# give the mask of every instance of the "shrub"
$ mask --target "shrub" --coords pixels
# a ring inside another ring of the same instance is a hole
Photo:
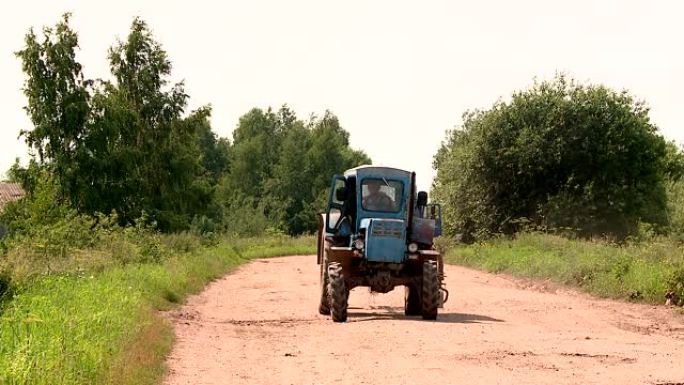
[[[548,229],[569,228],[582,236],[611,235],[621,240],[635,231],[639,221],[662,226],[666,223],[665,168],[666,143],[649,120],[648,108],[625,92],[616,92],[602,86],[582,85],[558,75],[554,80],[534,84],[530,89],[514,93],[510,102],[497,101],[489,110],[464,113],[462,127],[450,132],[433,160],[437,173],[433,188],[434,198],[444,204],[445,228],[451,235],[464,232],[474,234],[513,233],[521,230],[520,217],[528,220],[525,225]]]
[[[684,263],[670,272],[667,282],[668,291],[674,293],[676,298],[680,300],[680,301],[684,300]]]

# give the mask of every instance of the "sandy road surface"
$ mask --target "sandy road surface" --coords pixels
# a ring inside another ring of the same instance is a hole
[[[661,384],[684,383],[684,317],[670,309],[593,299],[583,294],[448,265],[446,272],[451,298],[435,323],[403,315],[403,289],[384,295],[372,295],[365,289],[355,289],[350,296],[349,323],[337,324],[317,313],[318,273],[315,256],[297,256],[256,261],[213,283],[200,295],[191,298],[186,306],[172,314],[178,339],[168,361],[169,373],[165,384],[545,384]]]

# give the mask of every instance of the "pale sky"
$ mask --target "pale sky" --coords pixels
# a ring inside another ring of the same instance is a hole
[[[419,187],[428,189],[433,175],[432,158],[448,130],[461,124],[461,114],[468,109],[488,107],[500,97],[506,99],[513,91],[528,87],[535,77],[547,80],[560,70],[579,80],[628,90],[651,106],[651,118],[666,138],[684,142],[684,117],[679,104],[684,87],[683,21],[684,3],[676,1],[373,1],[126,1],[21,1],[4,3],[0,28],[0,175],[9,168],[16,156],[27,160],[27,149],[17,133],[31,125],[22,107],[27,103],[20,89],[25,78],[13,53],[21,48],[27,28],[54,25],[64,12],[73,12],[72,26],[79,34],[81,51],[77,54],[87,78],[108,78],[106,51],[118,38],[124,39],[134,15],[148,21],[157,40],[163,44],[173,64],[174,80],[185,80],[191,109],[209,103],[213,105],[212,127],[219,135],[230,137],[239,117],[253,107],[278,107],[286,102],[303,119],[329,109],[339,117],[343,127],[351,133],[351,146],[365,150],[375,163],[417,171]]]

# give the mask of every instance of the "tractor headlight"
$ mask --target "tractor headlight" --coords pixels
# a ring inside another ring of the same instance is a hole
[[[353,242],[353,244],[354,248],[358,250],[362,250],[364,247],[364,243],[363,239],[359,239],[361,238],[357,239]]]
[[[418,245],[415,243],[410,243],[408,246],[408,251],[412,253],[414,253],[418,251]]]

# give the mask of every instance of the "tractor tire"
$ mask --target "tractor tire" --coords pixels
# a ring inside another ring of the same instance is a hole
[[[328,292],[330,312],[333,322],[343,322],[347,321],[348,297],[349,292],[347,288],[342,270],[342,267],[338,262],[333,262],[328,265]]]
[[[414,316],[421,315],[421,304],[420,291],[416,285],[406,285],[405,288],[405,316]]]
[[[423,274],[421,296],[421,314],[423,319],[428,320],[434,320],[437,318],[438,310],[440,303],[440,283],[437,261],[425,261],[423,264]]]
[[[320,314],[325,315],[330,315],[330,301],[328,293],[328,268],[327,259],[324,259],[320,265],[320,288],[321,294],[319,306],[318,310]]]

